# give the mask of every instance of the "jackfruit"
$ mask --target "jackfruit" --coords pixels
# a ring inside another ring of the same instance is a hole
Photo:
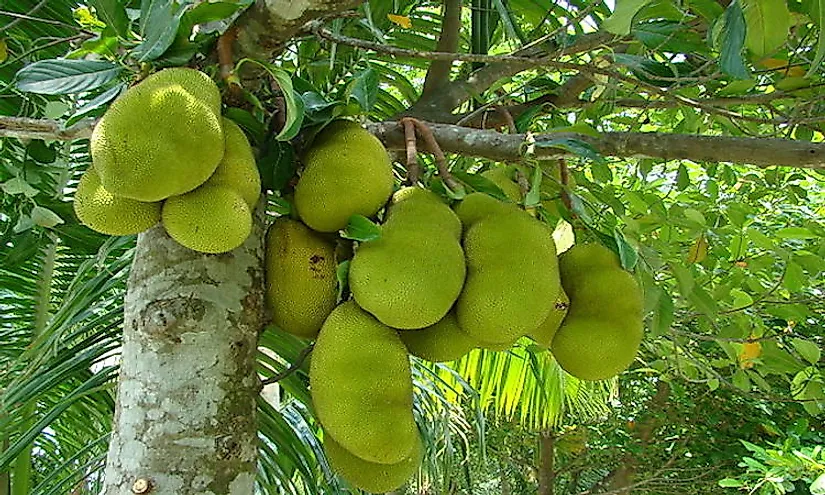
[[[334,232],[346,227],[351,216],[357,214],[370,217],[382,208],[391,194],[394,182],[391,163],[388,153],[380,141],[360,126],[340,125],[323,130],[318,137],[320,144],[312,147],[304,157],[305,168],[295,189],[294,203],[302,221],[313,229],[322,232]]]
[[[550,230],[544,225],[524,212],[516,211],[489,215],[475,222],[465,234],[464,245],[467,262],[467,275],[464,288],[456,304],[456,308],[459,324],[463,330],[479,340],[495,344],[509,342],[534,330],[547,318],[560,287],[555,245]]]
[[[461,291],[466,272],[464,256],[457,234],[460,223],[447,205],[431,198],[432,192],[414,193],[390,207],[387,220],[382,229],[382,238],[360,244],[350,265],[349,284],[355,301],[384,324],[397,329],[417,329],[433,325],[447,314]],[[402,189],[402,195],[410,194]]]
[[[465,355],[475,348],[480,346],[480,342],[470,336],[460,328],[454,312],[450,311],[439,321],[433,325],[424,329],[399,331],[399,335],[410,353],[415,356],[433,362],[444,362],[457,360]]]
[[[220,95],[217,87],[209,77],[196,70],[184,68],[169,68],[151,75],[128,91],[113,103],[94,129],[91,140],[91,151],[94,166],[105,188],[113,194],[145,202],[154,202],[191,191],[201,185],[212,175],[224,154],[224,140],[220,117]]]
[[[247,138],[239,126],[227,118],[223,118],[222,122],[225,139],[225,149],[224,156],[213,174],[205,184],[225,186],[234,190],[240,194],[251,210],[254,210],[261,193],[261,180],[252,149]]]
[[[517,203],[521,202],[522,198],[521,186],[514,180],[513,175],[515,172],[515,166],[505,166],[492,168],[482,173],[481,176],[486,178],[499,187],[504,193],[506,197],[512,201]]]
[[[495,198],[484,193],[475,192],[468,195],[460,202],[456,205],[454,209],[464,228],[465,233],[475,223],[480,219],[495,213],[512,212],[519,211],[515,205],[502,202]]]
[[[336,307],[323,324],[313,351],[310,368],[310,390],[316,414],[325,431],[349,452],[366,461],[383,464],[396,464],[409,457],[415,446],[419,435],[412,412],[413,391],[410,365],[407,350],[396,331],[382,324],[350,300]]]
[[[281,216],[270,227],[266,237],[266,272],[267,302],[272,315],[272,322],[282,330],[306,338],[312,338],[316,336],[325,320],[335,306],[337,298],[337,284],[335,250],[335,244],[326,240],[298,221]]]
[[[324,451],[332,469],[342,478],[354,487],[372,493],[386,493],[400,487],[416,473],[420,467],[423,455],[423,446],[419,437],[410,454],[398,463],[388,464],[373,463],[360,458],[349,452],[331,437],[326,435],[323,442]]]
[[[562,285],[570,301],[568,312],[552,341],[551,351],[561,367],[571,375],[584,380],[601,380],[614,376],[627,368],[635,358],[643,336],[643,320],[642,315],[643,299],[641,291],[633,276],[621,268],[618,258],[607,248],[598,244],[575,245],[560,257],[559,262]]]
[[[221,253],[230,251],[240,246],[251,233],[252,219],[250,209],[238,193],[226,187],[209,185],[201,187],[183,195],[171,197],[164,202],[162,209],[162,222],[168,234],[180,244],[190,249],[205,253]]]
[[[94,168],[89,168],[83,173],[74,196],[73,206],[78,219],[85,225],[95,231],[110,235],[128,235],[142,232],[153,226],[160,221],[161,213],[161,202],[146,203],[112,195],[100,183],[100,179]]]
[[[528,336],[535,341],[537,345],[545,348],[549,348],[556,333],[568,311],[570,300],[562,288],[558,293],[551,310],[548,316],[542,324],[536,329],[528,333]]]

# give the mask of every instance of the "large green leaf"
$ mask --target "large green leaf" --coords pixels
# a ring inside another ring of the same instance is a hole
[[[790,29],[792,24],[790,12],[787,6],[786,0],[739,0],[741,3],[746,25],[745,47],[752,53],[755,58],[762,58],[776,51],[788,38]]]
[[[60,94],[81,93],[99,88],[118,76],[123,68],[115,64],[104,61],[55,59],[36,62],[25,67],[17,73],[17,86],[20,91],[44,94]]]
[[[612,33],[622,35],[630,34],[631,26],[633,19],[640,10],[653,0],[616,0],[616,5],[613,14],[608,18],[604,20],[602,27],[606,30]]]
[[[745,65],[742,55],[746,36],[746,28],[745,19],[740,5],[736,0],[728,6],[722,19],[723,23],[721,29],[721,41],[720,66],[723,72],[739,79],[746,79],[750,77],[749,71]]]

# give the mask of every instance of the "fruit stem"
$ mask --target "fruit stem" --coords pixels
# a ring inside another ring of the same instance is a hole
[[[424,123],[416,119],[408,118],[415,124],[416,130],[419,136],[423,139],[430,151],[434,155],[438,170],[438,174],[446,185],[454,191],[460,190],[462,186],[449,172],[446,158],[440,146],[434,136],[430,128]]]
[[[421,171],[417,158],[417,145],[415,129],[415,122],[409,118],[403,118],[398,122],[404,127],[406,150],[406,156],[407,184],[411,186],[415,185],[419,179]]]

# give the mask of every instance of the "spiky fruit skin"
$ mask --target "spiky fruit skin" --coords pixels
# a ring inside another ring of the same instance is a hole
[[[455,212],[462,224],[466,233],[471,226],[479,220],[491,214],[520,211],[514,205],[505,203],[493,197],[483,193],[477,192],[468,195],[459,203],[454,208]]]
[[[418,330],[399,331],[399,335],[410,353],[415,356],[433,362],[444,362],[458,360],[475,348],[480,346],[480,342],[473,338],[461,329],[454,312],[450,311],[447,315],[432,326]]]
[[[325,129],[317,138],[320,143],[312,147],[304,157],[305,168],[295,189],[294,203],[302,221],[314,230],[322,232],[334,232],[346,227],[352,215],[372,216],[384,205],[392,192],[393,184],[392,168],[388,153],[380,141],[360,126],[342,125]]]
[[[544,322],[536,329],[527,334],[533,340],[538,345],[545,348],[549,348],[558,329],[567,314],[570,302],[569,298],[562,288],[558,293],[553,303],[553,307]]]
[[[465,235],[464,244],[468,270],[465,285],[456,305],[457,316],[461,328],[476,339],[494,344],[510,342],[536,329],[547,317],[560,287],[555,246],[550,230],[526,213],[517,212],[488,215],[472,225]]]
[[[431,193],[425,191],[398,202],[391,207],[380,239],[364,243],[359,246],[350,265],[349,278],[350,288],[356,302],[384,324],[396,329],[419,329],[435,324],[446,315],[461,292],[466,272],[464,254],[459,241],[461,224],[447,205],[430,197]]]
[[[412,407],[413,394],[410,364],[406,348],[394,330],[382,324],[351,300],[336,307],[323,324],[313,351],[310,368],[310,388],[316,415],[326,431],[349,452],[367,461],[382,464],[396,464],[407,458],[415,447],[419,434],[413,418]]]
[[[239,126],[227,118],[222,118],[225,142],[225,151],[222,159],[212,175],[205,184],[225,186],[234,190],[240,194],[251,210],[254,210],[261,193],[261,180],[252,148],[247,138]]]
[[[398,463],[390,464],[384,464],[369,462],[354,455],[344,448],[330,436],[326,435],[323,442],[324,451],[332,469],[342,478],[356,488],[372,493],[384,493],[392,491],[401,486],[419,470],[423,456],[423,447],[419,437],[410,454]]]
[[[627,368],[635,358],[643,336],[643,320],[642,316],[643,298],[641,291],[633,276],[621,268],[618,257],[605,247],[597,244],[575,245],[559,258],[560,271],[563,287],[570,300],[568,312],[552,341],[551,351],[561,367],[571,375],[584,380],[602,380],[616,375]]]
[[[393,194],[385,223],[385,228],[390,228],[399,222],[390,222],[394,215],[410,218],[427,216],[427,222],[418,222],[420,228],[445,231],[451,233],[456,239],[461,240],[462,224],[458,217],[446,204],[441,198],[431,191],[417,187],[404,187]]]
[[[228,252],[240,246],[251,233],[252,219],[250,209],[239,194],[233,190],[222,186],[203,186],[187,194],[171,197],[164,202],[162,210],[162,220],[168,234],[181,245],[196,251],[213,254]]]
[[[205,182],[215,170],[224,154],[224,140],[220,117],[220,95],[217,87],[208,76],[196,70],[183,68],[170,68],[153,74],[129,90],[114,102],[94,129],[91,141],[91,151],[94,165],[105,188],[113,194],[145,202],[155,202],[193,190]]]
[[[266,238],[266,272],[267,302],[272,315],[272,322],[282,330],[304,338],[312,338],[317,335],[324,321],[334,308],[337,300],[337,285],[335,251],[334,244],[324,239],[300,222],[284,217],[279,217],[269,229]]]
[[[93,168],[89,168],[84,173],[78,185],[73,202],[74,210],[79,220],[85,225],[95,231],[109,235],[127,235],[140,233],[150,228],[160,221],[161,215],[161,202],[146,203],[113,195],[101,185],[99,176]]]

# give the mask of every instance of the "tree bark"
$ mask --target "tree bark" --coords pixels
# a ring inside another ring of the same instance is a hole
[[[150,493],[154,495],[248,495],[253,493],[256,473],[257,431],[255,413],[260,384],[256,371],[257,338],[263,324],[263,214],[258,210],[252,233],[243,246],[223,255],[206,255],[184,248],[171,239],[160,224],[140,235],[125,298],[124,338],[114,426],[107,459],[103,495]]]
[[[555,482],[555,436],[552,430],[547,430],[540,433],[540,455],[539,482],[537,495],[553,495]]]

